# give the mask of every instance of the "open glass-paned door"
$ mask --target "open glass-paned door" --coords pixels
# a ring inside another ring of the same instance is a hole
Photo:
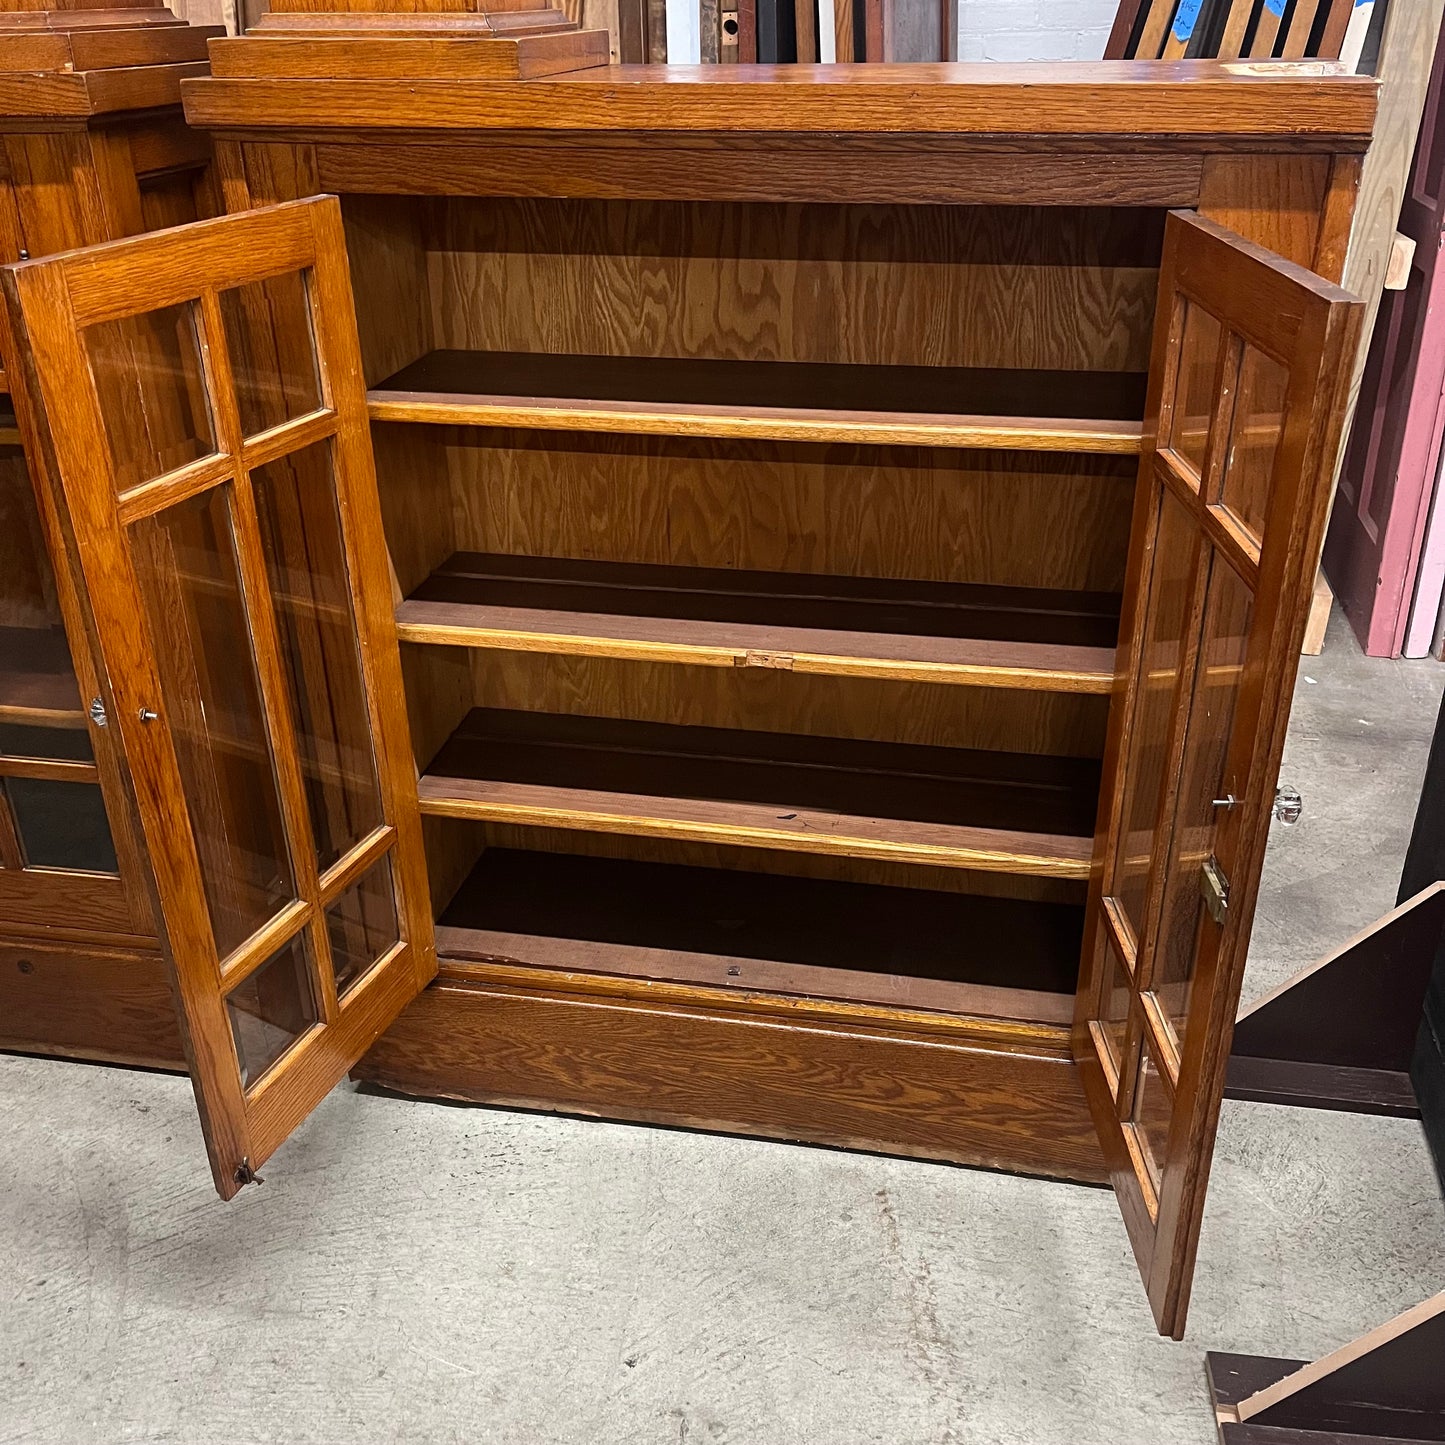
[[[1140,474],[1095,858],[1074,1047],[1107,1162],[1161,1333],[1182,1335],[1227,1059],[1275,786],[1343,416],[1345,383],[1362,307],[1339,288],[1197,216],[1174,212],[1167,221]]]
[[[21,264],[5,278],[12,323],[27,344],[31,377],[106,676],[108,725],[118,731],[149,857],[202,1123],[219,1193],[232,1196],[436,971],[399,664],[339,203],[322,197]]]

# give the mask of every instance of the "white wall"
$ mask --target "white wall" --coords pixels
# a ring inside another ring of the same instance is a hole
[[[959,59],[964,61],[1099,60],[1117,9],[1117,0],[959,0]]]

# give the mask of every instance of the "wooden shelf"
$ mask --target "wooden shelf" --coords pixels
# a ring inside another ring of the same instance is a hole
[[[497,963],[865,1003],[1066,1025],[1072,1021],[1082,930],[1082,907],[769,874],[489,848],[439,919],[436,942],[444,963]]]
[[[0,627],[0,723],[73,728],[84,727],[86,721],[64,634],[59,628]]]
[[[1088,876],[1100,769],[1095,760],[1004,753],[518,711],[474,709],[432,761],[418,784],[422,811],[433,815],[908,862],[1079,880]]]
[[[1120,599],[1112,594],[471,553],[454,555],[397,608],[398,635],[407,642],[721,666],[757,666],[801,672],[1104,694],[1112,687]]]
[[[368,392],[369,413],[378,421],[814,442],[839,442],[1128,454],[1140,452],[1146,376],[1142,373],[1003,370],[503,352],[438,350],[429,353]]]

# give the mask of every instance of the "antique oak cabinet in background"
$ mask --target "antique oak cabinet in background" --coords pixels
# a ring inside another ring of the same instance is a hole
[[[145,878],[140,839],[130,818],[112,734],[87,719],[87,710],[104,692],[86,632],[73,569],[58,542],[47,489],[34,487],[27,455],[36,446],[8,342],[0,326],[0,359],[10,367],[0,378],[0,1046],[129,1062],[177,1065],[181,1047]],[[0,261],[35,257],[196,219],[220,209],[209,183],[209,140],[182,121],[180,80],[206,72],[206,40],[222,30],[182,24],[157,0],[117,4],[8,0],[0,20]]]
[[[323,14],[297,3],[247,37],[212,42],[212,74],[183,86],[188,121],[213,137],[227,218],[13,268],[7,302],[47,441],[47,481],[79,568],[150,874],[217,1187],[232,1195],[345,1072],[406,1092],[757,1133],[1114,1184],[1161,1330],[1182,1333],[1218,1105],[1359,309],[1335,285],[1375,103],[1372,80],[1207,64],[609,69],[548,11]]]

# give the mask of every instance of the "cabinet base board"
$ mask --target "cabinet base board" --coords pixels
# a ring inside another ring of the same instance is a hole
[[[0,1050],[184,1071],[185,1063],[165,961],[158,953],[131,952],[69,944],[63,946],[7,940],[0,948]]]
[[[1074,1065],[1059,1053],[1018,1051],[924,1035],[749,1017],[743,1009],[678,1007],[539,986],[535,990],[448,976],[445,972],[408,1007],[353,1070],[352,1078],[407,1094],[709,1130],[914,1157],[1092,1183],[1106,1182],[1104,1163]]]

